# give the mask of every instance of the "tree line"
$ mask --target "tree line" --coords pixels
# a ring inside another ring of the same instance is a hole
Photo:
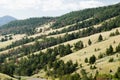
[[[71,12],[67,14],[61,16],[56,19],[56,21],[52,26],[52,28],[57,28],[64,27],[64,26],[79,22],[92,17],[98,21],[98,22],[102,22],[104,20],[108,19],[112,17],[118,16],[120,14],[119,11],[120,4],[119,3],[114,5],[109,6],[105,7],[107,6],[103,7],[95,8],[88,9],[77,11]]]

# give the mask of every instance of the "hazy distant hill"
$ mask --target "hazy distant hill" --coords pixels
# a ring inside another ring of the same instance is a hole
[[[0,17],[0,26],[1,26],[10,22],[15,20],[17,19],[11,16],[2,16],[4,17]]]

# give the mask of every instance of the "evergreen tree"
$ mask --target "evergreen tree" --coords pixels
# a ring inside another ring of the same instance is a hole
[[[108,55],[112,55],[113,53],[113,48],[111,44],[109,47],[109,48],[106,49],[106,54]]]
[[[98,42],[102,41],[103,39],[102,35],[100,34],[98,38]]]
[[[88,58],[85,58],[85,63],[88,63]]]
[[[89,62],[90,64],[94,64],[96,62],[96,58],[94,54],[93,56],[90,57]]]
[[[90,39],[88,41],[88,45],[91,45],[92,43]]]
[[[118,29],[116,29],[115,35],[119,35],[120,34]]]

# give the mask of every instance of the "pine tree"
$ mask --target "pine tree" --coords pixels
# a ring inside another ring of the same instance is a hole
[[[88,58],[85,58],[85,63],[88,63]]]
[[[91,45],[92,43],[90,39],[88,41],[88,45]]]
[[[100,34],[98,38],[98,42],[102,41],[103,39],[102,35]]]
[[[115,34],[115,35],[119,35],[120,34],[117,28]]]
[[[94,54],[93,56],[90,57],[89,62],[90,64],[94,64],[96,62],[96,58]]]
[[[109,47],[109,48],[106,49],[106,54],[108,55],[112,55],[113,53],[113,48],[111,44]]]

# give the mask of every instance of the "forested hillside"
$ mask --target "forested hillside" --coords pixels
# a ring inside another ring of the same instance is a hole
[[[19,80],[25,80],[29,79],[34,78],[40,79],[43,78],[47,80],[120,80],[120,3],[114,5],[96,8],[87,9],[73,12],[54,18],[48,17],[36,18],[32,18],[24,20],[19,20],[8,23],[10,24],[3,25],[0,31],[1,34],[4,34],[3,36],[0,36],[0,45],[3,43],[12,42],[6,46],[2,47],[0,47],[0,73],[8,75],[15,78]],[[53,25],[47,25],[49,29],[45,31],[36,33],[35,30],[41,28],[41,25],[44,29],[46,26],[46,23],[50,24],[52,22]],[[24,34],[26,36],[23,36],[18,39],[15,38],[16,34],[20,34],[20,35]],[[8,33],[10,35],[4,35]]]
[[[104,20],[105,19],[115,16],[116,16],[120,14],[120,10],[119,6],[120,8],[120,3],[116,5],[114,5],[103,7],[95,8],[82,10],[69,13],[59,17],[56,21],[56,23],[54,23],[52,27],[55,28],[59,28],[70,24],[77,23],[78,22],[92,17],[99,22]]]
[[[40,26],[53,20],[55,20],[51,17],[43,17],[41,18],[32,18],[23,20],[19,20],[13,21],[9,23],[2,26],[1,26],[0,30],[0,34],[7,34],[11,33],[18,34],[25,34],[23,33],[30,34],[34,34],[35,32],[35,28]]]

